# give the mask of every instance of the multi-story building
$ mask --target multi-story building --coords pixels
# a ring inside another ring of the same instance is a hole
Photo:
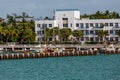
[[[45,27],[49,28],[58,27],[61,29],[62,28],[70,28],[72,30],[80,30],[82,31],[84,35],[81,39],[81,41],[100,41],[99,39],[99,35],[98,37],[97,32],[100,30],[107,30],[109,34],[110,35],[106,37],[106,40],[109,41],[120,41],[119,38],[118,34],[117,33],[119,29],[120,31],[120,19],[87,19],[89,18],[85,19],[80,19],[80,13],[78,9],[58,9],[54,11],[54,16],[53,20],[37,20],[35,21],[35,25],[36,41],[44,40],[42,39],[44,36],[44,29]]]

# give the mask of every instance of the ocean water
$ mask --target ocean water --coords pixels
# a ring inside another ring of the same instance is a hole
[[[90,56],[86,56],[68,57],[60,57],[48,58],[30,59],[12,60],[1,60],[0,63],[0,80],[120,80],[120,56],[119,54],[117,55],[102,55]]]

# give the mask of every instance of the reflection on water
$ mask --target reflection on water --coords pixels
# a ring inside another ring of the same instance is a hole
[[[120,56],[119,54],[117,55],[104,55],[90,56],[86,56],[68,57],[50,58],[46,58],[30,59],[12,60],[1,60],[0,63],[0,80],[119,80],[120,78]]]

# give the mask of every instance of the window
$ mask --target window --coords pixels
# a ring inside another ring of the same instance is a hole
[[[119,34],[118,33],[118,30],[115,30],[115,35]]]
[[[100,23],[100,28],[103,28],[104,26],[104,24],[102,23]]]
[[[71,26],[72,28],[72,23]]]
[[[90,34],[93,34],[93,30],[90,30]]]
[[[40,31],[37,31],[37,35],[40,35]]]
[[[63,18],[63,20],[68,20],[68,18]]]
[[[68,24],[68,18],[63,18],[63,24]]]
[[[115,37],[115,41],[118,41],[119,40],[118,37]]]
[[[89,31],[87,29],[86,31],[86,35],[89,35]]]
[[[113,41],[113,37],[110,37],[110,41]]]
[[[41,24],[37,24],[37,27],[41,27]]]
[[[81,41],[84,41],[84,38],[82,36]]]
[[[118,27],[118,23],[115,23],[115,27]]]
[[[49,24],[49,27],[52,27],[52,24]]]
[[[47,28],[47,24],[42,24],[42,29]]]
[[[98,41],[99,41],[99,37],[95,37],[95,40]]]
[[[36,41],[40,41],[40,37],[36,39],[38,40]]]
[[[63,18],[63,27],[68,27],[68,18]]]
[[[113,23],[110,23],[110,26],[113,26]]]
[[[83,28],[84,28],[84,24],[82,23],[80,23],[80,27]]]
[[[95,27],[98,27],[98,23],[95,23]]]
[[[94,41],[93,36],[92,38],[91,36],[90,41]]]
[[[96,29],[94,32],[94,35],[97,35],[98,33],[98,31]]]
[[[110,34],[113,34],[113,30],[110,30]]]
[[[93,23],[90,23],[90,26],[93,27]]]
[[[86,24],[86,28],[89,28],[89,24],[87,22]]]
[[[79,23],[76,23],[76,27],[79,27]]]
[[[68,27],[68,24],[63,24],[63,27]]]
[[[108,26],[108,23],[105,23],[105,26]]]

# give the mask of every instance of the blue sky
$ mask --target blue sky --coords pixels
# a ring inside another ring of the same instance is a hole
[[[52,17],[53,15],[53,11],[56,9],[79,9],[81,13],[82,14],[86,13],[89,14],[94,13],[99,10],[100,11],[110,10],[111,11],[115,11],[119,13],[120,13],[120,0],[0,0],[0,17],[5,18],[6,18],[7,13],[8,14],[13,14],[11,13],[21,14],[21,12],[25,12],[32,16],[34,16],[36,18],[48,16],[48,17]]]

